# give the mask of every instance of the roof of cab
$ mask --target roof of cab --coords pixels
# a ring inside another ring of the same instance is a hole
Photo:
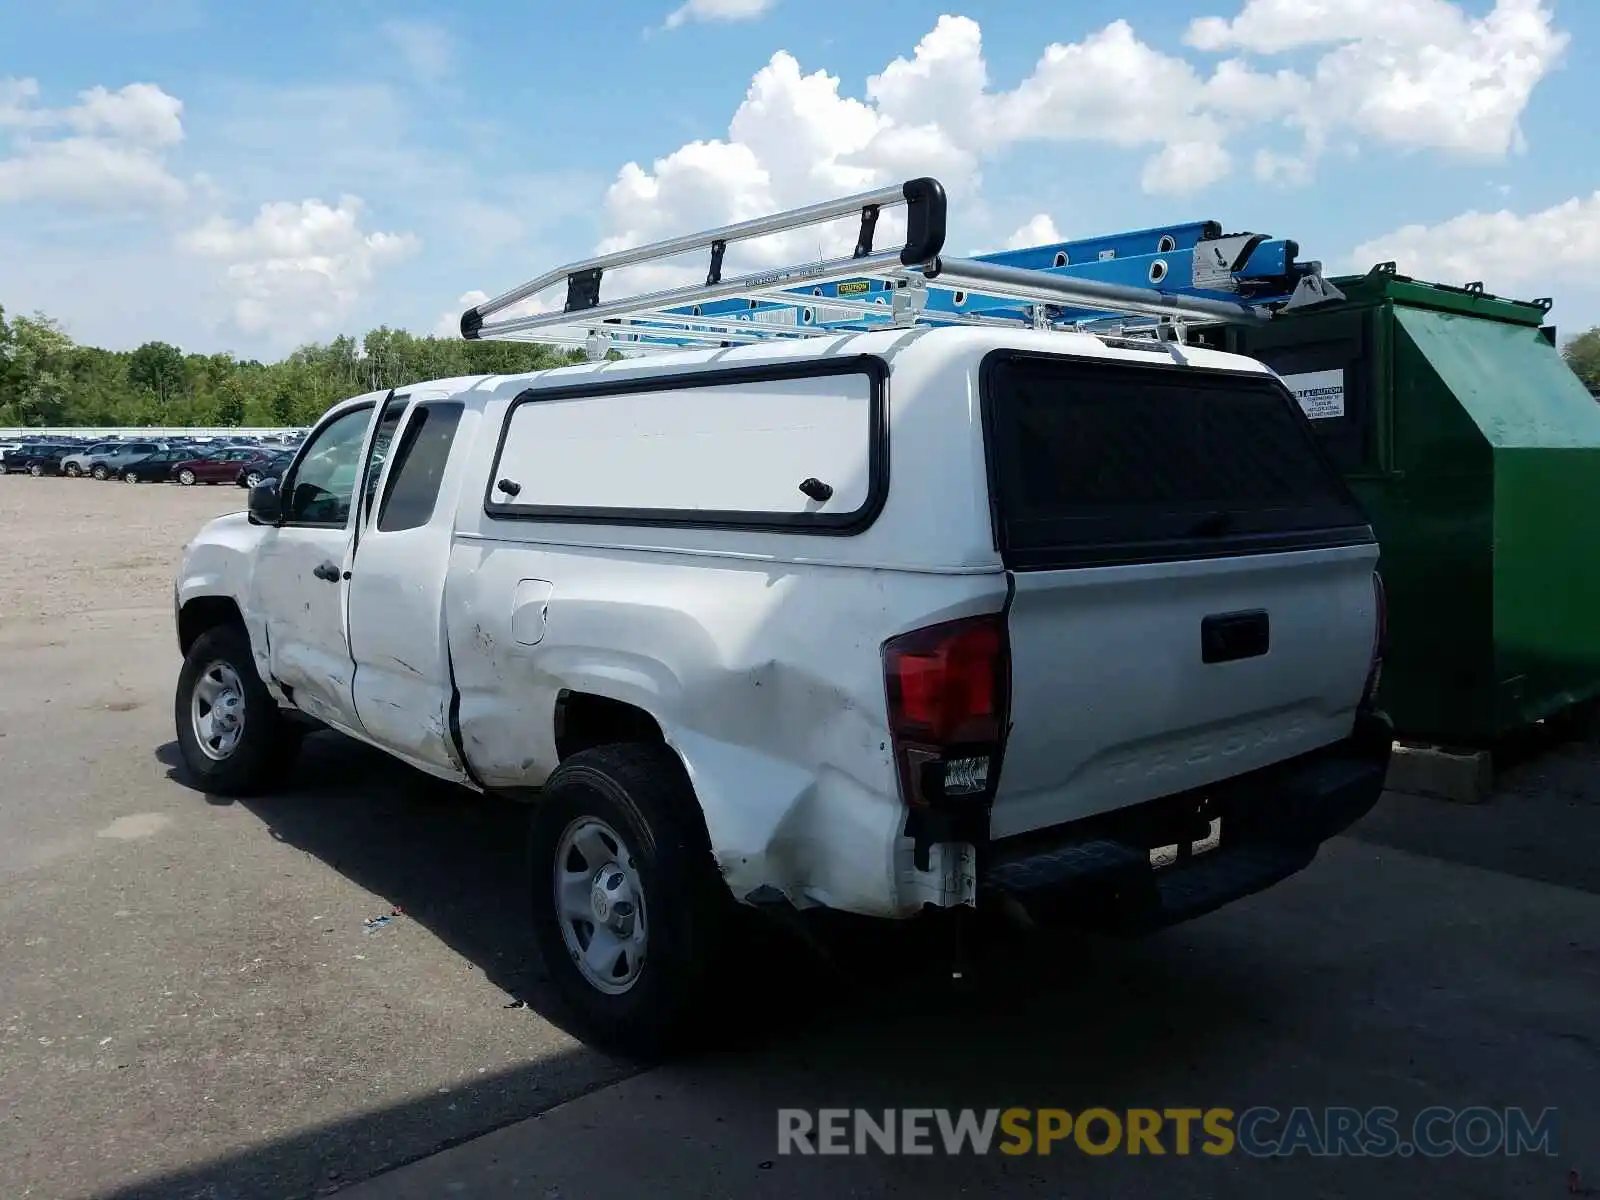
[[[1113,341],[1088,333],[984,327],[920,327],[763,342],[716,349],[695,349],[568,365],[512,375],[475,375],[417,382],[393,391],[400,398],[411,388],[424,387],[462,394],[478,393],[478,403],[528,390],[578,385],[590,381],[687,375],[718,368],[757,367],[761,365],[866,355],[884,358],[892,365],[901,356],[980,359],[990,351],[1004,349],[1128,363],[1173,363],[1191,369],[1271,374],[1271,370],[1253,358],[1199,347],[1151,342],[1147,345]],[[341,400],[325,411],[323,418],[388,396],[391,389],[379,389]]]
[[[500,394],[581,384],[588,380],[660,376],[664,378],[714,369],[869,355],[889,360],[912,355],[980,358],[992,350],[1009,349],[1109,361],[1174,363],[1187,368],[1271,374],[1268,368],[1253,358],[1204,348],[1152,342],[1147,346],[1110,341],[1089,333],[1003,329],[995,327],[921,327],[763,342],[718,349],[693,349],[571,365],[512,375],[482,377],[477,386]]]

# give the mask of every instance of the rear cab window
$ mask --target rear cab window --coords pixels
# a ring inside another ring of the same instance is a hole
[[[1371,542],[1368,520],[1323,451],[1304,414],[1279,381],[1264,375],[1000,351],[986,359],[981,372],[983,415],[997,537],[1008,566],[1039,569],[1179,560]]]
[[[377,521],[379,532],[396,532],[425,526],[432,519],[455,434],[465,407],[460,402],[433,402],[418,405],[413,412],[394,455]]]

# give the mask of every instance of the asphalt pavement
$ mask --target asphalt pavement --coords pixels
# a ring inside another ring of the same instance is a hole
[[[0,1178],[14,1197],[397,1197],[1292,1196],[1563,1197],[1600,1183],[1600,745],[1563,744],[1508,772],[1493,803],[1471,808],[1394,796],[1301,876],[1221,912],[1139,943],[1061,936],[1008,940],[971,987],[953,990],[917,951],[854,942],[841,973],[773,969],[764,946],[735,980],[749,995],[732,1049],[645,1073],[582,1048],[565,1031],[528,942],[519,809],[438,786],[338,738],[318,736],[282,795],[218,804],[186,787],[173,768],[170,561],[198,521],[239,498],[209,490],[0,479],[0,552]],[[1429,1107],[1558,1110],[1552,1154],[1359,1157],[1086,1153],[1067,1139],[1048,1155],[810,1156],[778,1153],[778,1109],[995,1108],[1393,1108],[1404,1122]]]

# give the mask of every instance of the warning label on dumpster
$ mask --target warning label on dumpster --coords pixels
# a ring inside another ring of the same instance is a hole
[[[1286,374],[1282,378],[1310,420],[1341,418],[1345,413],[1345,373],[1342,369]]]

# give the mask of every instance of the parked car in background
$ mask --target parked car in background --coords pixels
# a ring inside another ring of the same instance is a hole
[[[122,468],[138,460],[170,448],[169,442],[161,441],[136,441],[118,444],[111,452],[91,457],[87,462],[87,473],[98,481],[120,476]]]
[[[36,476],[60,474],[62,458],[76,447],[52,442],[33,442],[22,444],[17,448],[6,453],[3,460],[3,474],[28,473]]]
[[[186,448],[168,448],[123,464],[118,471],[119,478],[128,483],[169,481],[174,478],[178,467],[182,466],[191,452]]]
[[[172,476],[183,486],[191,486],[197,483],[215,484],[234,480],[241,466],[245,461],[258,455],[259,451],[253,447],[230,445],[219,447],[186,447],[187,456],[175,465]]]
[[[239,486],[252,488],[267,480],[280,478],[282,471],[288,466],[294,455],[294,449],[285,449],[265,452],[251,457],[241,464],[237,472],[235,481]]]
[[[75,478],[88,474],[91,460],[98,457],[103,457],[116,452],[123,443],[112,440],[106,440],[86,445],[75,445],[70,453],[63,458],[61,466],[62,473]]]

